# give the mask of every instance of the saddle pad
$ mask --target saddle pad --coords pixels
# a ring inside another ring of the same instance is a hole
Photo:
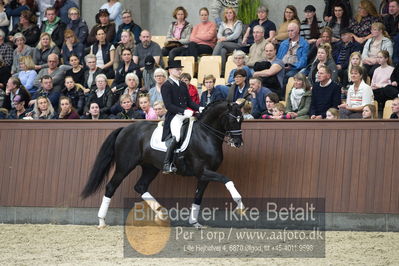
[[[160,139],[162,139],[163,127],[163,121],[159,122],[151,137],[150,144],[151,148],[152,148],[159,151],[166,152],[167,148],[166,144]],[[196,119],[195,117],[190,117],[189,125],[187,131],[186,137],[180,147],[176,149],[175,153],[181,152],[185,151],[189,143],[191,136],[193,125],[193,124]]]

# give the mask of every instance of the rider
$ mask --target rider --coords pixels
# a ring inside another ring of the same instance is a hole
[[[162,85],[161,90],[162,97],[167,111],[165,118],[164,126],[163,130],[162,141],[166,141],[168,147],[166,153],[163,169],[163,173],[166,174],[173,173],[177,171],[176,167],[173,164],[173,156],[176,145],[180,139],[180,129],[184,119],[192,116],[195,111],[199,111],[199,106],[191,100],[187,86],[184,82],[180,81],[180,77],[183,67],[180,60],[172,60],[168,62],[168,67],[166,68],[169,72],[169,79]],[[170,139],[170,133],[172,137]]]

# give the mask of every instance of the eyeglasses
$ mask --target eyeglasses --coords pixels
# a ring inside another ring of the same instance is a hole
[[[155,75],[155,78],[164,77],[166,76],[163,75]]]
[[[79,15],[79,13],[73,12],[68,15]]]

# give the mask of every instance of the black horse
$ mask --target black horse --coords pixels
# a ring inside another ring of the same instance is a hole
[[[183,156],[182,160],[177,160],[177,174],[197,177],[198,181],[189,221],[194,227],[201,227],[197,219],[203,195],[209,181],[223,182],[237,205],[237,210],[245,210],[240,195],[229,178],[216,172],[223,159],[222,145],[226,136],[229,144],[234,147],[239,147],[243,144],[241,126],[243,118],[240,110],[243,104],[229,103],[225,101],[219,101],[210,104],[204,109],[198,120],[194,122],[191,139],[187,148],[179,157]],[[148,192],[148,187],[162,168],[165,154],[150,147],[150,141],[152,133],[157,126],[157,122],[143,121],[134,123],[124,128],[118,128],[109,135],[101,147],[91,171],[89,179],[82,193],[82,197],[86,198],[96,192],[105,181],[112,164],[115,164],[115,171],[112,178],[106,186],[106,191],[98,215],[100,228],[105,226],[105,218],[112,196],[125,177],[139,164],[142,168],[142,173],[134,188],[142,197],[156,214],[160,216],[160,205]]]

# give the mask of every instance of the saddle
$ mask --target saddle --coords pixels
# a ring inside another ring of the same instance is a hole
[[[193,124],[196,119],[195,117],[191,117],[186,119],[185,119],[182,125],[180,130],[181,134],[180,135],[181,137],[179,143],[177,144],[177,148],[174,153],[179,153],[185,151],[187,148],[190,141],[192,132]],[[162,141],[163,125],[164,121],[160,121],[155,129],[152,134],[150,142],[150,145],[152,149],[164,152],[166,152],[167,149],[166,142]]]

